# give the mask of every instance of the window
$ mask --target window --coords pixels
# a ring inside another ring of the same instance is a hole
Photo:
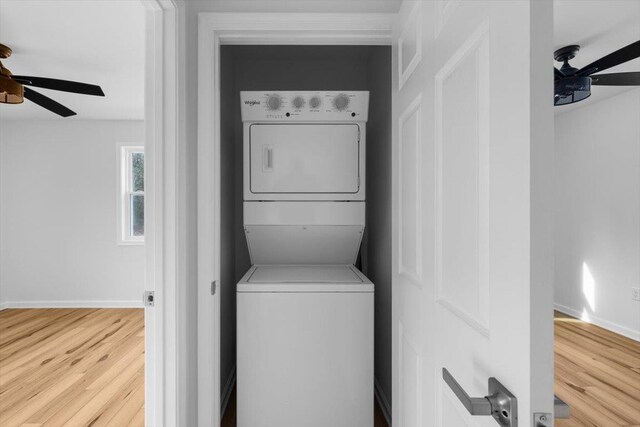
[[[121,243],[126,244],[140,244],[144,242],[144,148],[140,146],[120,146],[120,153],[121,164],[120,173],[121,188],[120,201],[120,214],[119,229]]]

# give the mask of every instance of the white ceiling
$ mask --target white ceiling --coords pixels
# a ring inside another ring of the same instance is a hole
[[[244,12],[263,13],[271,12],[278,13],[288,12],[297,13],[394,13],[399,10],[402,0],[187,0],[185,4],[188,15],[204,12],[233,12],[240,13]]]
[[[577,57],[569,62],[573,67],[580,68],[600,58],[633,42],[640,40],[640,0],[556,0],[554,4],[554,49],[573,44],[581,45],[581,49]],[[553,108],[556,113],[562,113],[586,106],[598,101],[635,88],[638,86],[620,87],[592,86],[592,96],[578,103]],[[603,71],[603,73],[610,73],[632,71],[640,71],[640,58]],[[550,53],[550,63],[554,58]],[[555,66],[562,65],[554,61]]]
[[[11,47],[15,53],[2,63],[14,73],[81,81],[100,85],[106,94],[105,98],[77,95],[43,89],[38,90],[76,111],[78,115],[65,120],[98,119],[144,119],[144,8],[139,0],[0,0],[0,42]],[[554,8],[554,47],[558,48],[569,44],[578,44],[583,47],[571,64],[579,68],[640,38],[640,0],[556,0]],[[55,115],[26,101],[21,106],[0,104],[0,119],[58,119]],[[558,113],[572,110],[631,89],[630,87],[593,87],[591,97],[583,102],[553,109]],[[640,71],[640,59],[610,69],[605,72]],[[370,1],[369,6],[382,4],[389,9],[397,7],[398,1]],[[263,2],[236,0],[232,5],[246,5],[256,9]],[[201,2],[209,5],[230,4],[229,2]],[[306,1],[299,4],[314,5],[319,2]],[[353,0],[354,4],[361,5],[361,0]]]
[[[0,42],[12,48],[14,54],[2,63],[14,74],[30,75],[78,81],[100,85],[106,94],[105,98],[34,88],[40,92],[52,98],[75,111],[77,115],[63,120],[101,119],[108,120],[124,119],[129,120],[144,118],[144,90],[145,34],[144,7],[139,0],[0,0]],[[17,105],[0,104],[0,119],[63,119],[26,100],[23,104]]]

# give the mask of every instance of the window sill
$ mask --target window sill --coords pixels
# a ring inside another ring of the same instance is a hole
[[[117,243],[118,246],[144,246],[145,243],[144,240],[136,240],[124,241],[122,240]]]

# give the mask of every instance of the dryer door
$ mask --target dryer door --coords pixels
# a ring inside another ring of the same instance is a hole
[[[250,192],[254,194],[356,194],[359,190],[360,158],[359,125],[350,123],[338,124],[304,124],[251,124],[250,129],[249,153],[250,163]]]

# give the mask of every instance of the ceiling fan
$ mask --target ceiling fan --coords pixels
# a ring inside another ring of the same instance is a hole
[[[554,105],[566,105],[584,100],[591,95],[591,85],[616,86],[631,86],[640,85],[640,72],[628,72],[605,74],[593,74],[640,57],[640,40],[605,56],[579,69],[572,67],[569,63],[577,54],[580,49],[579,45],[572,45],[561,48],[554,52],[554,60],[564,63],[560,69],[554,67],[555,84]]]
[[[100,96],[105,96],[102,90],[99,86],[95,85],[71,81],[48,78],[19,75],[14,75],[0,63],[0,103],[14,104],[18,104],[23,102],[25,98],[50,111],[63,117],[67,117],[76,115],[76,113],[63,105],[48,97],[26,86],[30,86],[87,95]],[[9,47],[0,44],[0,59],[6,59],[11,55],[12,51]]]

